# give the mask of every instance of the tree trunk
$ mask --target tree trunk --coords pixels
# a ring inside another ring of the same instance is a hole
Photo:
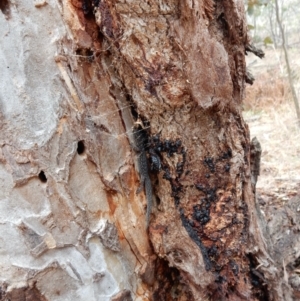
[[[34,4],[24,1],[5,3],[1,7],[1,115],[1,236],[1,300],[279,300],[290,300],[290,289],[276,262],[272,261],[263,223],[255,204],[255,183],[251,183],[249,130],[241,115],[241,107],[245,86],[245,47],[248,43],[243,1],[143,1],[75,0],[71,1],[37,0]],[[148,228],[146,213],[154,202]],[[137,193],[140,182],[144,183],[145,193]],[[140,126],[133,134],[132,128],[139,120]],[[138,143],[136,137],[142,134],[142,144]],[[153,195],[149,195],[151,183]]]
[[[294,85],[292,72],[290,64],[287,46],[286,35],[281,19],[279,15],[279,9],[278,0],[275,0],[275,8],[276,18],[280,33],[282,41],[282,46],[284,53],[285,61],[287,69],[288,76],[290,87],[292,93],[293,101],[294,102],[297,119],[297,123],[299,128],[300,128],[300,110],[299,103]]]
[[[268,16],[270,25],[270,29],[275,49],[277,49],[278,48],[277,43],[277,36],[276,23],[275,21],[275,25],[273,21],[274,11],[273,3],[269,3],[268,8]]]

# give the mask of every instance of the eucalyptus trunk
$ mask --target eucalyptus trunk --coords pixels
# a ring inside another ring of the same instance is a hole
[[[38,0],[33,3],[28,1],[2,2],[0,17],[1,39],[1,129],[0,174],[1,178],[0,223],[1,300],[226,300],[289,300],[289,287],[270,256],[271,252],[264,234],[265,226],[257,212],[255,200],[255,182],[251,182],[249,131],[241,112],[245,88],[245,51],[248,41],[243,1],[175,0],[150,1],[68,0]],[[138,121],[144,144],[136,151],[132,129]],[[143,153],[150,166],[144,169],[138,163]],[[152,195],[136,191],[151,183]],[[150,218],[147,226],[147,205]],[[146,178],[144,186],[139,185]]]

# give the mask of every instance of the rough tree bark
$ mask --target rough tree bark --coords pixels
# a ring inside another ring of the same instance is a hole
[[[1,44],[1,199],[0,203],[1,271],[1,300],[262,300],[290,300],[290,289],[277,263],[272,260],[264,225],[256,208],[254,186],[251,182],[249,130],[241,115],[241,105],[245,88],[245,48],[248,44],[243,1],[182,0],[141,1],[77,0],[41,0],[34,3],[23,1],[4,1],[0,12]],[[149,227],[146,227],[146,200],[144,193],[136,194],[140,179],[137,164],[137,154],[133,149],[132,126],[138,117],[144,125],[143,134],[148,141],[144,149],[154,170],[149,174],[153,188],[153,207]]]

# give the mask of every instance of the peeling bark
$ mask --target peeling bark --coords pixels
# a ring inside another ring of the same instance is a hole
[[[9,239],[3,251],[5,257],[12,251],[12,263],[4,265],[2,259],[4,293],[2,299],[22,287],[23,294],[30,288],[31,294],[41,294],[35,300],[285,300],[289,300],[290,289],[285,279],[281,277],[279,265],[273,262],[270,246],[263,234],[264,226],[257,212],[254,192],[251,181],[249,130],[241,115],[241,105],[244,93],[246,76],[245,53],[248,42],[243,1],[151,1],[65,0],[29,8],[20,4],[19,11],[11,8],[11,23],[25,14],[34,15],[36,9],[40,9],[43,15],[59,15],[53,39],[57,42],[48,49],[33,38],[28,39],[35,46],[40,45],[40,59],[47,55],[50,71],[43,73],[39,63],[39,53],[29,49],[32,58],[23,62],[33,70],[24,74],[34,92],[16,81],[12,87],[12,94],[16,95],[15,108],[21,103],[20,99],[30,99],[18,112],[26,111],[24,123],[18,114],[15,120],[8,103],[3,102],[2,128],[7,134],[1,136],[1,176],[3,183],[1,226],[2,244]],[[132,148],[132,127],[138,116],[142,121],[148,136],[147,153],[154,170],[150,175],[156,201],[148,229],[146,229],[146,202],[144,194],[136,194],[139,183],[136,154]],[[46,115],[38,103],[41,94],[38,87],[52,87],[42,95],[50,102]],[[45,83],[40,84],[37,77],[29,78],[38,69]],[[45,38],[46,32],[41,29],[40,35]],[[31,111],[36,113],[31,123]],[[19,132],[13,133],[15,123]],[[32,297],[21,297],[27,301]]]

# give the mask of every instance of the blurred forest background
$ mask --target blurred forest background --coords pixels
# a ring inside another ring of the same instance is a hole
[[[300,0],[245,0],[249,30],[253,45],[265,51],[265,56],[262,60],[250,52],[247,56],[247,69],[255,78],[254,85],[247,85],[246,96],[244,102],[244,117],[250,128],[251,139],[256,136],[262,147],[262,153],[260,175],[257,185],[258,199],[262,208],[266,205],[282,206],[295,196],[299,197],[300,193],[300,132],[299,119],[296,108],[295,97],[300,98]],[[283,42],[285,42],[285,47],[289,57],[290,71],[287,66]]]

